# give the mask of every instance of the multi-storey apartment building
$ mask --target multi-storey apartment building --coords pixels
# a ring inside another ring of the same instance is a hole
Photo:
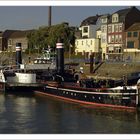
[[[109,16],[111,15],[107,14],[104,14],[106,15],[101,16],[101,44],[102,54],[102,58],[103,60],[106,59],[107,47],[107,29],[109,20]]]
[[[110,17],[108,25],[108,34],[107,32],[108,39],[107,54],[109,59],[116,59],[120,60],[123,59],[123,50],[125,47],[125,38],[126,38],[125,34],[125,30],[126,30],[134,23],[140,21],[140,11],[135,7],[128,7],[130,8],[120,10],[112,14]]]
[[[97,32],[96,31],[98,30],[98,36],[101,36],[99,35],[100,33],[99,28],[101,25],[100,16],[98,15],[95,16],[89,17],[87,19],[83,20],[79,29],[81,32],[81,38],[76,39],[75,42],[75,49],[76,47],[75,51],[76,55],[78,53],[82,53],[84,55],[88,56],[92,53],[98,53],[100,49],[98,48],[100,48],[99,44],[100,39],[95,37]]]
[[[124,50],[124,59],[139,60],[140,56],[140,23],[135,23],[126,30],[126,44]]]

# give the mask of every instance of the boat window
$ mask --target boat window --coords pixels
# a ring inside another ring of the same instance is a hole
[[[125,93],[136,93],[136,89],[128,89],[124,90],[120,90],[120,92]]]

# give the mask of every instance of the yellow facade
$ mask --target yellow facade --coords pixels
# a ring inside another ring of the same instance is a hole
[[[97,52],[98,54],[99,50],[99,39],[91,38],[87,38],[89,39],[76,39],[75,44],[76,50],[75,48],[75,53],[76,53],[83,52],[81,53],[85,52],[89,52],[89,53],[93,52]]]

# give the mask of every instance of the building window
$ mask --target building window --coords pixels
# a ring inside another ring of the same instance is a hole
[[[104,32],[104,26],[101,26],[101,32]]]
[[[88,27],[84,27],[83,32],[86,33],[88,32]]]
[[[133,32],[133,37],[138,37],[138,32]]]
[[[115,35],[115,43],[118,43],[118,35]]]
[[[119,35],[119,43],[122,43],[122,35]]]
[[[127,37],[131,37],[132,33],[130,32],[128,32],[127,35]]]
[[[108,26],[108,32],[111,33],[112,31],[112,30],[111,26]]]
[[[111,43],[114,43],[114,35],[112,35],[111,38]]]
[[[112,21],[115,22],[116,21],[116,17],[113,17]]]
[[[108,43],[111,43],[111,36],[108,36]]]
[[[104,33],[106,33],[107,29],[107,26],[105,25],[104,24],[101,28],[101,32]]]
[[[92,39],[91,41],[91,46],[92,44]]]
[[[127,44],[127,48],[134,48],[134,42],[132,41],[128,41]]]
[[[107,18],[102,18],[102,23],[107,23]]]
[[[120,25],[119,28],[119,32],[122,32],[122,25]]]
[[[105,43],[106,41],[106,36],[104,35],[102,35],[101,40],[102,43]]]
[[[114,29],[115,27],[115,32],[118,32],[118,25],[115,25]]]
[[[82,44],[83,46],[83,41],[81,42]]]
[[[78,42],[77,40],[77,44],[78,46]]]
[[[113,15],[112,20],[112,22],[118,22],[118,15]]]

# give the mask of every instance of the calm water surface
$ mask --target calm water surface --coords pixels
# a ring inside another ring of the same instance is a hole
[[[5,95],[1,93],[0,96],[0,133],[3,134],[55,134],[94,134],[140,134],[140,112],[136,112],[120,111],[111,109],[91,108],[84,106],[67,102],[53,98],[47,97],[43,97],[35,95],[30,96],[16,95],[7,94]]]

